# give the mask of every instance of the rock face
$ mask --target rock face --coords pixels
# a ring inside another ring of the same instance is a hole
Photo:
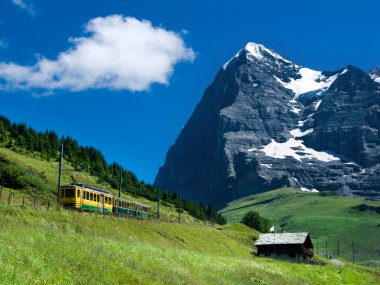
[[[357,195],[373,199],[380,199],[380,84],[376,82],[380,69],[372,70],[369,75],[351,65],[335,72],[320,72],[299,66],[264,46],[249,42],[244,48],[220,69],[214,81],[206,90],[203,97],[175,142],[168,151],[165,163],[160,169],[155,180],[155,186],[179,193],[187,198],[214,204],[219,207],[232,200],[245,196],[286,186],[297,187],[306,191],[318,191],[333,190],[340,194],[352,196]]]

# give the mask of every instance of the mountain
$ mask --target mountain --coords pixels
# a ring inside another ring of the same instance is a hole
[[[175,142],[168,151],[165,163],[159,170],[154,183],[155,186],[178,192],[185,197],[205,202],[211,202],[219,207],[234,199],[278,188],[291,186],[307,191],[335,191],[339,194],[351,196],[357,195],[372,199],[380,199],[380,85],[376,81],[379,69],[371,71],[370,75],[351,65],[334,72],[321,72],[300,66],[262,45],[249,43],[219,70],[212,84],[207,87],[201,100]]]
[[[380,83],[380,66],[378,67],[373,69],[369,71],[369,74],[373,80],[379,83]]]

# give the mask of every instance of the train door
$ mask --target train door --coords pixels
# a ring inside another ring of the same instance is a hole
[[[102,194],[100,194],[99,205],[100,212],[104,212],[104,195]]]

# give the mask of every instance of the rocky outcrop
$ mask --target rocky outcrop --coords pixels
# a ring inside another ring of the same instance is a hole
[[[214,81],[206,90],[200,102],[175,142],[168,151],[165,163],[160,169],[155,180],[155,186],[181,193],[184,197],[221,206],[227,202],[240,197],[285,186],[293,186],[309,191],[319,191],[332,190],[345,195],[359,195],[374,199],[380,198],[380,132],[380,86],[371,76],[352,66],[347,67],[335,72],[320,72],[299,66],[261,45],[250,43],[220,69]]]

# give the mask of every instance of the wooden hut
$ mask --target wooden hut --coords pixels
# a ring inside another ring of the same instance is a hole
[[[275,233],[261,234],[255,244],[257,248],[257,256],[265,256],[294,261],[303,262],[308,258],[313,257],[313,245],[309,233],[305,232],[299,233]]]

